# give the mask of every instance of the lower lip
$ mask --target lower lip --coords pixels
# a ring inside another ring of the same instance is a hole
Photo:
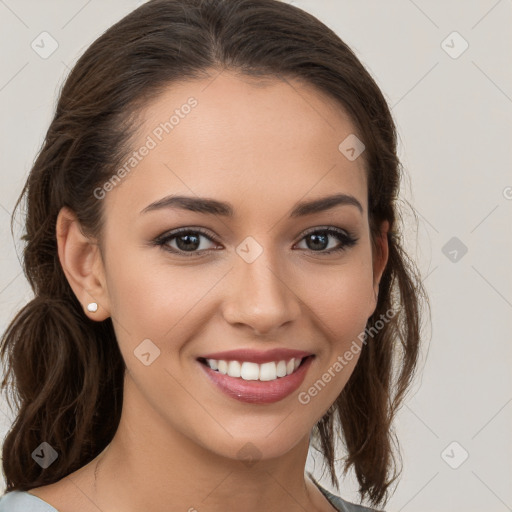
[[[230,377],[212,369],[208,366],[202,363],[198,363],[206,374],[217,387],[227,395],[242,402],[258,404],[265,404],[277,402],[285,398],[295,391],[302,383],[314,357],[308,356],[306,360],[301,364],[295,372],[285,377],[280,377],[271,381],[247,381],[241,378]]]

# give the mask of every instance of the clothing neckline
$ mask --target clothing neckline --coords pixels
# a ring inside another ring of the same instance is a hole
[[[315,485],[322,493],[332,506],[341,512],[344,512],[344,508],[339,508],[340,506],[343,507],[343,500],[339,497],[333,494],[319,484],[312,475],[309,471],[307,474],[311,480]],[[33,494],[28,491],[24,491],[14,490],[4,494],[2,498],[8,494],[13,494],[15,493],[20,496],[24,496],[28,499],[35,500],[41,505],[43,505],[47,508],[48,512],[59,512],[56,508],[41,498]]]

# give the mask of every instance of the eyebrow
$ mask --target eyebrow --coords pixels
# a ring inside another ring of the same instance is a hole
[[[177,208],[204,214],[217,215],[227,217],[234,217],[234,210],[232,204],[212,199],[187,196],[182,196],[170,195],[154,202],[147,206],[140,212],[141,214],[166,208]],[[337,194],[317,199],[301,202],[294,206],[290,214],[292,218],[305,216],[328,210],[341,205],[348,205],[356,207],[363,214],[363,208],[360,202],[353,196],[345,194]]]

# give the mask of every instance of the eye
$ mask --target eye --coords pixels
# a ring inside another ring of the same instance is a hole
[[[185,256],[192,256],[196,255],[200,252],[211,250],[212,248],[204,247],[205,243],[201,243],[201,237],[211,242],[215,241],[213,237],[207,232],[200,228],[192,228],[188,227],[178,229],[169,233],[165,233],[154,240],[153,244],[159,246],[170,252]],[[175,241],[176,247],[169,245]]]
[[[321,228],[314,228],[305,233],[301,241],[305,240],[307,245],[306,249],[323,255],[343,251],[355,245],[358,239],[344,230],[333,227],[323,227]],[[329,238],[334,238],[338,240],[338,246],[330,246],[329,242]]]
[[[201,256],[212,250],[219,250],[215,248],[208,247],[208,242],[204,243],[200,242],[202,238],[212,243],[216,242],[215,238],[207,231],[201,228],[187,227],[169,232],[159,236],[152,243],[152,245],[160,246],[167,251],[180,256]],[[312,228],[302,237],[301,242],[305,240],[307,245],[306,250],[323,255],[329,254],[345,250],[355,245],[358,239],[346,231],[339,228],[331,227]],[[329,243],[330,238],[338,239],[338,245],[333,247]]]

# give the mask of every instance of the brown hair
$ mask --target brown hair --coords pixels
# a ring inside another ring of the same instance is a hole
[[[364,345],[353,374],[338,398],[314,429],[329,468],[332,481],[337,488],[334,447],[338,432],[342,433],[348,455],[344,473],[353,465],[360,487],[360,496],[375,505],[388,500],[388,487],[397,477],[392,447],[392,422],[412,379],[419,355],[421,302],[429,304],[416,268],[401,248],[401,235],[397,225],[397,201],[402,168],[396,153],[396,128],[381,90],[348,46],[322,22],[300,9],[276,0],[150,0],[103,33],[79,59],[62,88],[52,123],[14,210],[26,199],[26,228],[23,267],[35,297],[15,315],[1,339],[1,356],[7,369],[1,389],[11,389],[18,414],[3,444],[2,454],[7,490],[26,490],[55,482],[93,460],[111,441],[119,424],[123,395],[124,362],[118,347],[111,318],[98,323],[88,318],[70,287],[59,262],[55,230],[57,216],[63,205],[73,209],[85,233],[101,240],[103,210],[93,191],[107,181],[128,153],[139,109],[171,83],[212,76],[212,71],[233,70],[246,76],[297,78],[334,98],[349,114],[366,146],[364,155],[368,180],[369,219],[374,250],[381,220],[389,221],[389,259],[381,280],[377,306],[366,327],[377,331]],[[44,470],[32,460],[31,453],[45,440],[59,453],[58,459]],[[374,325],[392,308],[397,313],[378,330]]]

